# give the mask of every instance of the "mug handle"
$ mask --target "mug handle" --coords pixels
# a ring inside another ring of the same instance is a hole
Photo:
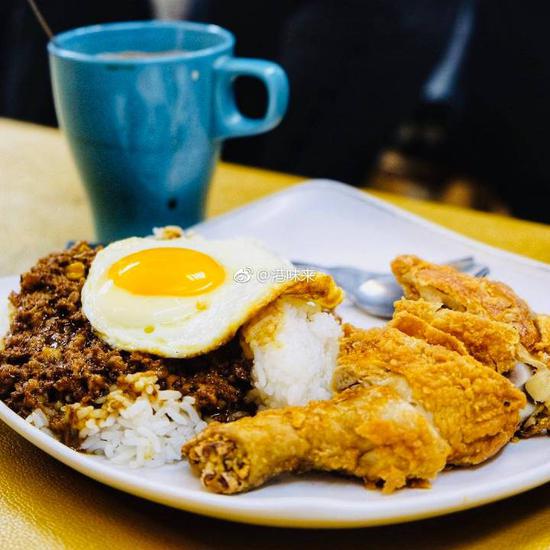
[[[215,67],[215,91],[214,96],[215,110],[214,135],[219,139],[257,134],[268,131],[278,125],[285,113],[288,104],[289,88],[287,76],[283,69],[276,63],[256,59],[227,57],[220,60]],[[267,90],[268,102],[265,116],[260,119],[255,119],[244,116],[237,107],[233,86],[233,81],[239,76],[249,76],[257,78],[262,81]]]

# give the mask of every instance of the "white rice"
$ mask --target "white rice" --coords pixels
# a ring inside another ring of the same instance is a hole
[[[250,396],[262,408],[276,408],[291,405],[303,405],[312,400],[321,400],[328,399],[332,396],[331,382],[336,363],[342,331],[340,324],[332,313],[323,312],[316,304],[293,298],[282,297],[267,308],[243,329],[243,340],[253,356],[252,378],[255,389],[250,392]]]
[[[54,436],[53,432],[49,428],[49,422],[48,418],[44,412],[40,409],[35,409],[26,419],[27,422],[44,432],[51,436]]]
[[[133,468],[159,466],[181,460],[181,446],[205,428],[206,424],[200,417],[194,407],[194,399],[172,390],[160,390],[156,377],[150,373],[140,373],[127,376],[122,386],[112,388],[111,392],[98,403],[100,407],[84,406],[77,404],[64,407],[70,425],[78,430],[81,441],[80,449],[87,452],[102,455],[116,463],[128,465]],[[36,410],[26,419],[32,424],[49,433],[47,416],[42,410]]]

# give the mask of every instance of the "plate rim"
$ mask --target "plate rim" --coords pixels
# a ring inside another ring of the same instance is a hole
[[[74,470],[101,483],[135,496],[185,511],[216,518],[250,524],[279,527],[318,528],[351,528],[376,526],[407,522],[444,515],[485,505],[527,491],[550,481],[550,463],[543,464],[510,477],[504,478],[497,483],[481,485],[467,495],[456,494],[442,495],[426,492],[427,501],[418,506],[416,498],[403,502],[397,507],[392,502],[392,512],[372,515],[373,507],[381,508],[379,502],[362,505],[356,501],[345,504],[340,501],[331,501],[329,497],[301,497],[298,503],[295,497],[276,497],[276,509],[266,507],[266,499],[247,496],[247,501],[238,501],[231,495],[219,495],[191,488],[185,490],[185,494],[166,487],[157,488],[154,481],[136,477],[94,457],[76,451],[33,426],[0,401],[0,419],[21,436],[47,454]],[[315,513],[337,513],[343,511],[354,513],[354,517],[315,517]],[[395,513],[394,508],[401,508],[401,512]],[[298,511],[307,512],[301,517]]]
[[[300,497],[298,505],[294,497],[275,497],[272,506],[266,506],[267,499],[247,495],[246,502],[224,495],[217,495],[193,488],[177,492],[162,486],[158,490],[153,480],[143,480],[82,453],[77,452],[31,425],[0,401],[0,419],[29,442],[59,461],[82,474],[116,489],[165,505],[215,518],[266,526],[310,528],[350,528],[392,524],[439,516],[480,506],[518,494],[544,484],[550,481],[550,462],[487,485],[478,485],[472,495],[472,490],[466,496],[456,492],[446,495],[435,495],[418,505],[416,498],[399,503],[399,512],[373,514],[373,501],[365,504],[353,500],[348,504],[337,501],[331,501],[329,497]],[[192,229],[200,233],[201,228],[230,220],[234,216],[257,207],[261,203],[265,205],[277,200],[282,196],[319,189],[328,189],[360,200],[400,218],[404,218],[438,233],[501,258],[508,259],[539,271],[550,272],[550,265],[524,256],[497,248],[464,236],[363,192],[331,180],[310,180],[256,200],[236,209],[196,225]],[[18,276],[0,277],[0,282],[14,285]],[[333,518],[316,516],[321,510],[325,516],[330,511],[336,512]],[[304,515],[296,514],[298,506],[306,509]],[[351,515],[341,518],[337,512],[342,510]],[[294,500],[294,508],[288,504]]]

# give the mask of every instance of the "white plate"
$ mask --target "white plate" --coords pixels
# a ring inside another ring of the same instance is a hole
[[[130,470],[115,465],[102,458],[78,453],[32,427],[0,402],[0,418],[25,438],[60,461],[94,479],[127,492],[174,507],[220,518],[269,525],[311,527],[346,527],[385,524],[439,515],[491,502],[532,488],[550,480],[550,438],[536,438],[509,445],[494,459],[480,467],[441,473],[430,490],[405,489],[388,496],[363,488],[361,483],[328,475],[288,477],[246,494],[229,496],[211,494],[202,489],[198,480],[191,475],[185,463],[153,469]],[[399,253],[416,253],[436,262],[472,254],[490,267],[492,276],[508,283],[537,310],[550,312],[550,266],[492,248],[457,235],[346,186],[326,181],[315,181],[296,187],[197,226],[199,233],[212,237],[253,236],[266,242],[271,248],[291,258],[330,264],[347,264],[381,271],[388,270],[388,262]],[[376,324],[375,320],[344,305],[341,312],[347,320],[366,326]],[[0,300],[17,285],[17,278],[0,279]]]

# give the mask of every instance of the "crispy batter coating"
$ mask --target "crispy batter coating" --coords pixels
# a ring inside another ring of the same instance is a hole
[[[255,417],[244,418],[228,424],[212,423],[198,436],[183,446],[182,452],[189,460],[192,470],[199,475],[204,486],[214,492],[230,494],[249,490],[284,472],[303,472],[311,470],[334,471],[362,478],[367,485],[383,484],[383,492],[390,492],[405,485],[408,481],[425,483],[434,477],[445,465],[449,447],[422,412],[401,398],[395,390],[389,387],[373,387],[357,386],[343,392],[331,400],[312,402],[302,407],[290,407],[259,412]]]
[[[391,325],[411,336],[423,338],[430,343],[443,345],[464,355],[469,354],[483,364],[503,373],[511,371],[517,363],[519,350],[519,334],[513,326],[484,317],[461,311],[455,311],[445,308],[439,308],[438,305],[421,299],[417,300],[402,299],[395,303],[395,315]],[[429,337],[430,331],[428,327],[446,333],[448,340],[440,336],[439,341]]]
[[[451,447],[448,463],[458,465],[478,464],[494,455],[511,439],[519,423],[519,412],[526,402],[525,396],[504,377],[473,359],[438,345],[432,345],[421,339],[413,338],[394,328],[389,327],[366,330],[345,325],[337,368],[334,375],[335,390],[340,391],[358,382],[374,385],[388,384],[397,389],[403,397],[417,403],[432,415],[434,424]]]
[[[537,345],[537,349],[541,349],[550,352],[550,315],[539,314],[536,317],[535,321],[539,330],[540,336],[540,340]]]
[[[502,373],[510,372],[519,361],[537,369],[537,374],[550,367],[550,315],[533,315],[526,303],[522,300],[507,286],[502,283],[472,277],[445,266],[431,264],[414,256],[398,256],[392,264],[394,274],[404,289],[406,297],[412,299],[396,302],[397,317],[399,312],[406,311],[421,318],[432,326],[457,337],[466,347],[471,355],[484,364]],[[549,432],[550,423],[550,407],[534,398],[536,406],[534,413],[526,419],[518,433],[522,438]],[[414,334],[412,322],[407,323],[402,319],[398,319],[392,324],[412,336],[423,337],[418,325]],[[434,307],[431,313],[426,303]],[[517,337],[510,331],[517,331]]]
[[[458,338],[435,327],[425,320],[420,317],[405,311],[395,312],[393,319],[389,322],[389,326],[393,327],[410,336],[422,339],[430,344],[439,345],[465,356],[469,355],[467,348]]]
[[[507,285],[484,278],[478,278],[460,272],[450,267],[433,264],[411,255],[403,255],[397,257],[391,264],[392,270],[398,281],[403,286],[406,297],[413,300],[422,299],[445,306],[456,311],[463,311],[512,325],[517,329],[522,344],[530,351],[540,338],[533,316],[527,304],[514,293]]]
[[[546,365],[550,366],[550,315],[543,315],[541,314],[536,316],[535,322],[539,331],[540,339],[534,346],[534,351],[538,359],[544,362]]]
[[[331,276],[321,272],[315,272],[312,277],[302,279],[298,276],[297,280],[289,285],[282,294],[285,296],[295,296],[304,300],[310,300],[315,302],[325,309],[331,310],[341,303],[344,297],[344,291],[339,287]]]

